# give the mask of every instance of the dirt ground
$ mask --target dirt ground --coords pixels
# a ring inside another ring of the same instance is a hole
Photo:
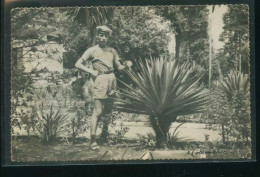
[[[34,136],[20,136],[12,137],[12,145],[11,156],[13,162],[44,162],[53,161],[73,161],[77,162],[82,161],[96,161],[119,160],[140,160],[146,155],[148,160],[150,151],[154,159],[173,159],[177,160],[184,159],[231,159],[248,158],[247,156],[248,150],[245,149],[240,151],[238,154],[232,150],[228,149],[221,149],[219,153],[213,154],[199,153],[199,149],[195,148],[193,155],[191,153],[193,152],[179,146],[180,150],[166,150],[160,149],[160,150],[145,148],[141,147],[139,142],[122,142],[112,145],[98,140],[101,150],[98,152],[93,151],[88,148],[89,143],[87,139],[77,139],[77,141],[73,143],[71,142],[66,142],[59,140],[52,144],[46,145],[43,144],[38,137]],[[197,144],[190,144],[191,147]]]
[[[17,137],[12,139],[12,147],[13,147],[11,152],[12,156],[12,160],[17,162],[40,161],[75,161],[98,160],[110,160],[123,159],[121,160],[128,159],[139,159],[146,150],[138,150],[138,145],[134,144],[129,144],[123,143],[115,145],[109,145],[106,143],[99,141],[98,142],[101,148],[100,152],[93,151],[88,148],[89,142],[85,139],[80,139],[73,143],[71,142],[57,142],[54,144],[45,145],[36,137]]]
[[[48,145],[41,142],[40,138],[36,134],[34,135],[27,136],[24,129],[16,129],[17,134],[12,137],[11,148],[12,146],[11,153],[12,161],[17,162],[27,162],[66,161],[90,161],[125,160],[138,160],[145,157],[147,159],[206,159],[227,159],[250,158],[250,149],[243,149],[240,151],[235,150],[241,148],[234,148],[225,146],[220,148],[221,142],[221,138],[218,131],[209,130],[205,128],[205,124],[193,123],[186,123],[179,128],[178,141],[174,143],[174,150],[164,149],[154,149],[154,146],[147,146],[147,142],[142,142],[140,136],[146,137],[149,133],[153,133],[152,127],[146,126],[145,121],[140,119],[140,122],[124,121],[124,127],[128,127],[128,131],[124,135],[124,140],[119,142],[107,143],[101,139],[97,139],[101,149],[99,152],[92,151],[88,147],[89,143],[88,138],[89,132],[85,132],[84,134],[78,136],[75,141],[59,138],[53,143]],[[121,122],[117,121],[115,126],[109,128],[111,134],[114,135],[116,130],[120,130],[122,119]],[[173,123],[170,132],[174,131],[179,124],[180,123]],[[208,146],[204,138],[208,134],[208,140],[212,145]],[[99,128],[97,132],[97,138],[101,134],[101,129]],[[213,151],[218,153],[212,154]],[[195,156],[192,152],[197,153]],[[149,155],[150,151],[153,155]]]

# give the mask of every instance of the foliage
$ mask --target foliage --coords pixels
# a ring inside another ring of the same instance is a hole
[[[178,135],[180,131],[177,130],[186,122],[182,122],[184,123],[181,123],[176,127],[172,133],[168,132],[167,135],[167,141],[168,141],[170,146],[172,147],[178,140]]]
[[[157,15],[156,15],[154,10],[147,7],[119,7],[114,9],[114,14],[110,25],[114,32],[113,39],[111,44],[118,52],[123,59],[132,60],[134,63],[134,59],[138,59],[147,58],[150,56],[157,57],[161,55],[166,55],[168,51],[167,47],[169,39],[169,25],[164,19]]]
[[[11,118],[11,125],[22,127],[20,124],[24,124],[28,134],[30,133],[30,129],[34,127],[35,117],[33,110],[33,105],[29,104],[33,101],[34,91],[32,73],[25,73],[24,71],[25,69],[23,65],[23,57],[27,54],[23,52],[23,48],[30,47],[32,48],[28,52],[35,52],[35,46],[46,43],[42,39],[43,36],[55,30],[53,26],[54,22],[53,13],[53,9],[39,8],[40,9],[22,8],[12,9],[11,28],[12,45],[11,58],[11,72],[12,76],[11,81]],[[22,52],[19,53],[16,47],[16,41],[20,48]],[[19,114],[19,110],[23,110],[23,113]]]
[[[231,71],[226,78],[221,82],[220,83],[222,87],[221,88],[227,96],[227,97],[230,102],[233,96],[234,98],[234,94],[240,94],[245,96],[243,97],[249,97],[250,91],[250,85],[249,79],[247,74],[239,73],[240,72]]]
[[[27,132],[27,133],[29,136],[31,131],[35,131],[35,125],[37,124],[37,120],[35,119],[36,115],[36,113],[33,107],[31,105],[29,108],[25,109],[26,110],[21,109],[21,113],[19,115],[19,113],[15,116],[19,117],[20,121],[21,126],[22,125],[25,125],[24,128]]]
[[[125,134],[129,131],[129,128],[126,126],[125,126],[123,122],[121,122],[118,130],[117,128],[115,131],[115,133],[109,134],[108,139],[108,143],[111,144],[116,144],[120,142],[125,138]],[[115,127],[113,127],[113,124],[112,125],[112,126],[114,129]]]
[[[13,51],[11,53],[12,60],[11,58],[11,76],[12,74],[11,83],[11,121],[12,133],[14,127],[17,126],[21,128],[22,121],[20,120],[24,118],[29,119],[27,116],[31,117],[30,116],[27,110],[23,110],[25,111],[23,113],[19,113],[19,107],[24,106],[30,107],[30,105],[27,105],[27,102],[32,100],[33,87],[32,84],[32,78],[30,74],[25,74],[24,71],[24,67],[19,68],[17,65],[18,65],[15,61],[16,55],[18,54]],[[26,129],[28,133],[29,134],[31,126],[31,121],[29,120],[24,120],[23,123],[27,122],[26,123],[27,125]]]
[[[238,140],[244,140],[249,141],[250,135],[251,130],[250,129],[250,97],[250,88],[248,75],[246,74],[241,73],[237,72],[231,72],[226,79],[221,82],[221,88],[225,93],[231,106],[233,110],[232,120],[233,126],[232,124],[233,130],[230,134]]]
[[[66,68],[73,69],[76,62],[81,56],[85,51],[87,48],[91,47],[91,44],[89,40],[90,36],[89,35],[89,31],[87,28],[80,24],[75,21],[69,21],[65,27],[66,27],[66,31],[65,29],[63,34],[64,42],[64,46],[66,50],[66,51],[64,54],[64,67]]]
[[[85,82],[85,78],[81,77],[83,78],[79,78],[72,82],[71,87],[72,85],[72,90],[73,90],[77,98],[83,99],[84,97],[82,88],[86,81]]]
[[[228,5],[228,11],[224,14],[223,18],[224,26],[224,30],[221,35],[219,40],[224,42],[223,51],[224,59],[226,60],[222,60],[221,66],[224,73],[225,74],[227,74],[230,70],[230,69],[238,71],[239,69],[239,65],[241,65],[241,71],[245,73],[249,73],[249,19],[249,9],[247,5]],[[240,55],[241,57],[241,62],[240,64],[239,57]],[[223,63],[227,61],[227,64]],[[225,69],[226,66],[229,69]]]
[[[190,77],[191,69],[188,63],[179,66],[175,60],[169,62],[166,58],[155,59],[147,60],[145,64],[139,62],[138,67],[140,72],[126,71],[131,80],[136,84],[136,89],[127,84],[123,83],[127,88],[128,90],[121,89],[120,94],[127,99],[117,98],[116,101],[116,106],[117,110],[126,112],[146,114],[150,115],[150,119],[152,126],[155,131],[157,140],[157,145],[160,146],[163,141],[167,143],[166,136],[172,122],[176,121],[177,116],[202,112],[206,103],[206,95],[205,90],[201,87],[195,87],[199,79],[197,76]]]
[[[209,109],[209,113],[207,119],[208,128],[210,129],[217,130],[221,130],[220,135],[221,133],[223,143],[225,143],[230,140],[230,135],[232,127],[232,109],[229,102],[228,101],[226,95],[219,87],[215,86],[214,88],[214,85],[211,89]]]
[[[38,131],[42,137],[42,141],[51,141],[56,137],[54,136],[59,136],[67,139],[67,137],[72,137],[73,141],[80,133],[84,132],[89,128],[88,117],[85,116],[85,111],[84,102],[78,99],[74,94],[75,94],[72,89],[68,84],[63,86],[49,86],[45,88],[35,91],[35,98],[34,103],[37,114],[37,122],[36,126]],[[44,128],[44,126],[55,127],[58,132],[53,131],[51,132],[43,132],[46,130],[50,131],[50,128]],[[56,113],[58,117],[55,117]],[[57,119],[60,121],[55,121]],[[51,136],[48,138],[46,137]]]
[[[48,143],[52,142],[59,134],[63,132],[65,122],[67,119],[67,115],[62,114],[60,108],[56,111],[52,109],[56,107],[50,106],[49,111],[49,113],[45,113],[46,111],[45,105],[42,103],[38,109],[36,107],[37,115],[37,123],[36,128],[40,134],[41,137],[43,142]]]
[[[232,132],[231,131],[231,136],[236,138],[236,141],[250,141],[251,133],[251,128],[250,103],[248,97],[244,97],[246,96],[238,92],[238,94],[236,94],[232,101],[232,107],[234,111],[232,118],[234,128]]]
[[[12,27],[12,41],[18,40],[22,42],[24,47],[34,47],[40,44],[46,43],[43,37],[52,32],[57,32],[60,38],[60,44],[64,44],[63,45],[66,51],[64,54],[63,63],[65,68],[73,68],[76,61],[84,52],[91,45],[89,39],[89,30],[83,25],[79,23],[75,18],[80,8],[61,8],[57,9],[53,8],[41,8],[37,9],[25,8],[22,9],[16,9],[12,10],[12,21],[11,25]],[[28,40],[32,40],[29,43]]]
[[[112,144],[113,145],[122,142],[125,138],[125,134],[129,131],[129,127],[127,127],[122,119],[124,116],[119,112],[115,111],[110,114],[105,114],[107,115],[102,116],[101,120],[99,123],[99,127],[103,129],[102,130],[101,136],[103,139],[102,134],[105,133],[103,134],[108,136],[107,137],[108,144]],[[104,126],[108,126],[109,124],[113,130],[109,132],[108,131],[108,127],[104,128]],[[121,122],[118,127],[116,121],[121,121]]]
[[[174,56],[171,56],[176,60],[182,64],[188,61],[193,64],[196,69],[194,71],[195,74],[203,74],[201,80],[203,83],[207,84],[208,80],[208,74],[204,74],[204,73],[208,71],[208,52],[209,48],[208,23],[208,10],[206,6],[203,5],[199,6],[164,6],[158,8],[157,13],[166,19],[170,21],[171,26],[173,30],[175,43]]]
[[[231,72],[226,79],[220,82],[220,86],[213,89],[212,88],[211,99],[209,106],[209,115],[208,119],[209,127],[216,130],[221,128],[221,133],[223,142],[226,143],[231,140],[240,141],[250,141],[250,105],[249,84],[249,80],[248,75],[236,72]]]
[[[208,53],[208,34],[207,30],[208,26],[208,21],[207,17],[208,15],[208,11],[206,6],[166,6],[158,8],[157,13],[161,15],[170,21],[174,31],[175,37],[176,46],[175,51],[175,59],[180,61],[182,63],[188,60],[194,61],[198,64],[203,65],[207,59]]]
[[[80,8],[76,16],[76,19],[80,24],[84,24],[89,31],[90,32],[88,42],[91,46],[95,45],[96,29],[97,26],[101,25],[105,25],[109,23],[111,23],[112,17],[114,13],[114,8],[108,7],[90,7],[92,8],[87,7],[85,8]]]
[[[88,128],[89,130],[89,125],[87,117],[86,118],[84,109],[77,108],[75,116],[71,119],[71,123],[69,124],[69,128],[71,128],[72,132],[72,136],[74,142],[76,138],[80,133],[83,133],[87,131]]]
[[[145,136],[140,134],[137,134],[139,138],[139,144],[138,149],[147,149],[147,148],[152,150],[154,149],[156,144],[155,141],[156,143],[156,138],[154,134],[153,133],[149,133]]]

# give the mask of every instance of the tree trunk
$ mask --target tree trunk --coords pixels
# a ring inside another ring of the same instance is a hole
[[[176,61],[179,61],[180,55],[180,50],[182,42],[182,35],[180,34],[176,34],[175,37],[175,57]]]
[[[167,139],[167,134],[171,125],[172,121],[171,121],[168,119],[164,119],[153,116],[150,116],[150,121],[152,125],[152,127],[155,133],[156,137],[156,147],[159,148],[164,148],[166,145],[168,149],[169,147],[170,149],[170,145]]]
[[[242,68],[241,63],[241,36],[239,32],[238,34],[238,46],[239,44],[238,48],[239,52],[238,56],[239,60],[238,63],[239,69],[239,73],[241,73],[241,66]]]

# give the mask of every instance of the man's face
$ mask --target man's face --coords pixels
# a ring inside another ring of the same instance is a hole
[[[107,45],[108,37],[109,39],[109,34],[107,32],[99,31],[97,35],[97,42],[101,47],[105,47]]]

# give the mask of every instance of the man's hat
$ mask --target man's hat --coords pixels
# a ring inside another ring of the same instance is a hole
[[[109,28],[106,26],[97,26],[96,28],[97,32],[101,32],[99,31],[105,32],[109,34],[111,36],[113,31]]]

